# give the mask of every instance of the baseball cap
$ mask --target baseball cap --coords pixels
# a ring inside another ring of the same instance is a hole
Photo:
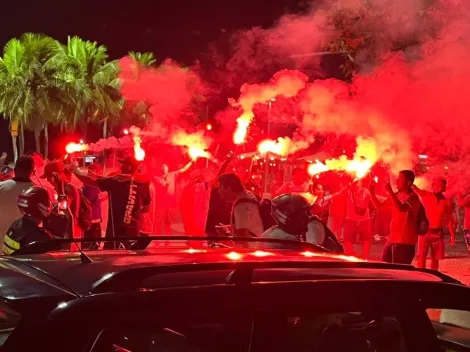
[[[140,164],[140,162],[135,159],[136,158],[132,156],[128,156],[123,159],[118,161],[123,165],[126,165],[131,167],[133,170],[137,170],[139,168]]]
[[[64,166],[62,162],[58,161],[52,161],[48,163],[47,163],[45,167],[44,166],[44,171],[43,175],[40,176],[41,179],[45,179],[52,176],[53,173],[60,173],[64,171]]]

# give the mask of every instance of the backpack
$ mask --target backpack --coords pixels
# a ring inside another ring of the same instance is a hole
[[[76,214],[73,214],[77,221],[79,226],[83,230],[87,230],[91,228],[92,222],[92,209],[90,201],[84,196],[82,190],[77,190],[76,187],[70,184],[64,185],[67,186],[75,192],[75,196],[78,200],[77,209],[78,207]]]
[[[343,247],[335,235],[323,221],[318,217],[314,215],[311,220],[311,221],[315,220],[322,225],[323,228],[325,233],[325,237],[322,244],[319,245],[330,251],[333,253],[342,254],[344,253],[344,249]],[[302,240],[305,242],[310,242],[308,241],[307,240],[307,235],[306,233],[302,236]]]
[[[78,223],[79,227],[83,230],[88,230],[91,228],[92,222],[92,207],[90,202],[83,194],[81,190],[77,193],[79,193],[79,198]]]
[[[427,217],[425,209],[421,201],[419,200],[420,203],[419,208],[417,215],[416,222],[416,233],[420,236],[427,234],[429,229],[429,221]]]
[[[233,209],[237,205],[241,203],[247,203],[256,204],[258,207],[263,226],[264,231],[277,224],[271,214],[271,201],[267,199],[258,200],[247,198],[241,198],[233,204]],[[232,213],[232,223],[234,223],[234,216]]]
[[[324,227],[325,231],[325,239],[322,245],[322,247],[323,247],[329,250],[333,253],[337,253],[342,254],[344,253],[344,249],[340,242],[338,240],[334,233],[324,224],[322,223]]]

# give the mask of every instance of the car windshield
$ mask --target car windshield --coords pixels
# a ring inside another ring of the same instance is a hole
[[[2,346],[13,331],[19,323],[21,319],[21,315],[10,307],[6,302],[0,300],[0,346]]]

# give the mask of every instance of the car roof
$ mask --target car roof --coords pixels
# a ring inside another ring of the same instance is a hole
[[[353,257],[323,253],[301,252],[290,250],[275,250],[233,249],[152,249],[140,251],[119,250],[107,251],[88,251],[87,255],[93,263],[82,263],[79,252],[50,252],[46,254],[0,258],[14,266],[31,268],[31,270],[37,270],[49,276],[80,296],[89,294],[94,284],[108,276],[125,271],[151,267],[184,266],[201,264],[248,263],[266,263],[279,264],[276,270],[282,270],[282,263],[312,263],[312,266],[298,268],[290,266],[287,270],[298,273],[304,271],[313,272],[315,268],[315,264],[319,264],[315,278],[334,278],[400,280],[423,281],[443,281],[439,277],[426,272],[418,271],[411,267],[399,270],[397,266],[371,262],[365,262]],[[327,270],[321,264],[326,264],[335,266]],[[361,264],[360,269],[348,264]],[[190,284],[188,274],[183,281]],[[0,286],[0,296],[5,296]],[[167,280],[166,283],[171,286],[171,282]]]

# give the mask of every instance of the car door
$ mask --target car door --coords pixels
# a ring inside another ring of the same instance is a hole
[[[430,321],[431,321],[440,344],[441,350],[447,352],[453,352],[470,351],[470,288],[459,285],[446,285],[445,289],[434,290],[432,295],[422,298],[422,304]]]
[[[101,352],[124,351],[141,352],[166,351],[194,352],[201,351],[217,351],[238,352],[247,349],[250,331],[250,318],[244,314],[244,302],[234,286],[221,285],[212,287],[194,288],[184,288],[124,293],[108,293],[79,299],[62,304],[43,321],[30,322],[21,328],[21,333],[17,334],[10,344],[8,339],[2,351],[34,351]]]

